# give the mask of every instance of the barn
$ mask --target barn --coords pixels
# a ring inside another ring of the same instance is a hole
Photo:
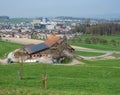
[[[66,37],[60,38],[62,37],[57,36],[52,34],[51,36],[42,43],[33,45],[28,45],[23,47],[22,49],[23,51],[26,55],[26,60],[32,59],[35,60],[36,58],[36,61],[40,61],[42,59],[47,59],[45,60],[49,59],[53,61],[53,62],[56,61],[56,62],[66,57],[67,56],[71,57],[71,55],[73,55],[74,50],[67,42]]]

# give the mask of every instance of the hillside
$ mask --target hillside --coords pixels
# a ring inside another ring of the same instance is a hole
[[[18,79],[18,74],[17,76],[18,68],[19,67],[17,64],[11,65],[0,65],[0,95],[27,95],[25,94],[30,95],[119,95],[120,92],[119,87],[120,89],[120,84],[119,80],[120,76],[120,64],[119,66],[120,60],[115,60],[117,61],[111,60],[107,61],[84,61],[87,63],[83,65],[69,66],[63,66],[49,65],[35,64],[37,63],[29,64],[23,64],[22,71],[22,73],[23,79],[21,80]],[[43,73],[45,73],[46,72],[48,77],[47,82],[47,90],[42,90],[41,85],[41,77]]]

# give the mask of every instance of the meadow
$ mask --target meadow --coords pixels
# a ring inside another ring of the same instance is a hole
[[[10,64],[4,65],[0,64],[0,95],[119,95],[120,93],[120,67],[120,60],[104,60],[94,61],[80,60],[86,64],[81,65],[69,66],[58,65],[50,64],[52,65],[47,64],[33,63],[24,63],[22,67],[22,75],[23,79],[19,80],[18,76],[18,72],[19,66],[16,62],[16,64]],[[21,48],[22,45],[18,44],[1,41],[0,42],[0,57],[3,58],[7,53],[12,51],[17,48]],[[48,76],[47,83],[47,89],[45,90],[42,89],[41,77],[43,73],[47,73],[47,78]],[[84,54],[84,56],[93,56],[102,55],[99,53],[85,53],[80,51],[78,52],[76,51],[77,54]]]
[[[120,36],[96,36],[88,35],[89,34],[85,35],[76,36],[75,39],[69,41],[70,44],[72,45],[84,47],[89,48],[101,50],[114,51],[120,51]],[[93,38],[97,39],[95,38],[103,39],[107,41],[107,43],[103,44],[105,43],[100,43],[98,42],[94,43],[90,42],[92,43],[86,43],[85,40],[86,39],[88,38],[88,39]]]
[[[120,60],[109,60],[93,61],[89,61],[81,60],[87,64],[82,65],[70,66],[50,65],[46,65],[42,64],[34,63],[23,64],[22,69],[22,73],[23,79],[21,80],[18,79],[18,68],[19,68],[18,64],[0,65],[0,95],[119,95],[120,93],[120,80],[119,82],[120,76]],[[43,73],[47,73],[47,78],[48,76],[47,83],[47,89],[45,90],[42,89],[41,84],[41,77]]]
[[[0,58],[5,58],[8,54],[16,49],[21,48],[22,45],[14,43],[3,41],[0,40]]]
[[[93,56],[100,56],[105,54],[103,53],[91,52],[78,51],[75,51],[75,54],[88,57]]]

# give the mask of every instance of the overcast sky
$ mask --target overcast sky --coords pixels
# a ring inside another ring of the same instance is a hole
[[[120,0],[0,0],[0,15],[6,15],[12,17],[36,17],[43,16],[48,17],[53,16],[51,17],[60,16],[66,16],[83,17],[90,17],[101,16],[110,15],[108,16],[119,15],[120,17]]]

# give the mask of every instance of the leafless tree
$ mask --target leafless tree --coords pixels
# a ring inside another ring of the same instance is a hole
[[[21,81],[23,77],[22,76],[22,70],[23,62],[25,57],[25,53],[21,50],[19,50],[15,52],[15,56],[18,60],[19,69],[18,70],[18,77]]]

